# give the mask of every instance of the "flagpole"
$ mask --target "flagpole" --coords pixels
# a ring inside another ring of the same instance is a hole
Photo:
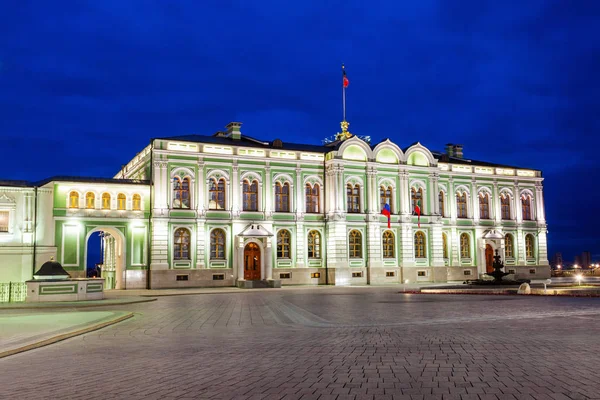
[[[343,121],[346,121],[346,99],[345,92],[346,88],[344,84],[344,82],[342,79],[343,99]],[[345,70],[344,64],[342,64],[342,69],[343,75],[344,77],[344,68]]]

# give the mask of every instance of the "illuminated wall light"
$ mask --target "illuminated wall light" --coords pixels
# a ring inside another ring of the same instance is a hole
[[[221,146],[205,145],[203,149],[205,153],[224,154],[232,155],[234,150],[230,147]]]

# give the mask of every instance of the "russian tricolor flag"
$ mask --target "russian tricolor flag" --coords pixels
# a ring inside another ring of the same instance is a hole
[[[381,212],[383,215],[387,216],[388,222],[388,228],[391,228],[391,211],[390,207],[388,203],[386,203]]]

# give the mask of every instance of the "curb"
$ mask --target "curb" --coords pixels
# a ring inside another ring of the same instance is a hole
[[[93,325],[74,331],[62,334],[37,342],[6,351],[0,352],[0,359],[6,357],[19,353],[49,345],[64,340],[87,333],[104,328],[104,327],[109,326],[133,317],[134,313],[128,313],[114,319]]]
[[[138,296],[145,298],[132,301],[120,302],[97,304],[92,303],[86,304],[60,304],[60,302],[50,303],[46,306],[42,305],[36,306],[24,306],[20,305],[14,306],[0,306],[0,312],[3,310],[13,310],[17,309],[22,310],[34,310],[51,309],[74,308],[106,307],[111,306],[119,306],[132,304],[149,302],[156,301],[158,298],[148,298],[151,296]],[[27,303],[30,304],[35,304],[33,303]]]

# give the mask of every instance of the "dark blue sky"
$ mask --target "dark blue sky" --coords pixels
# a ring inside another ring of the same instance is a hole
[[[599,171],[597,155],[600,127],[600,2],[589,0],[466,1],[450,0],[307,2],[264,1],[57,1],[5,1],[0,14],[0,143],[3,161],[0,178],[37,180],[54,174],[111,176],[154,137],[195,133],[209,135],[234,120],[243,122],[242,132],[256,137],[319,144],[321,139],[340,130],[340,63],[345,62],[350,80],[346,111],[354,134],[370,135],[375,142],[387,136],[403,147],[417,140],[436,151],[448,142],[463,143],[466,157],[544,170],[550,253],[561,251],[570,257],[586,249],[600,257]]]

